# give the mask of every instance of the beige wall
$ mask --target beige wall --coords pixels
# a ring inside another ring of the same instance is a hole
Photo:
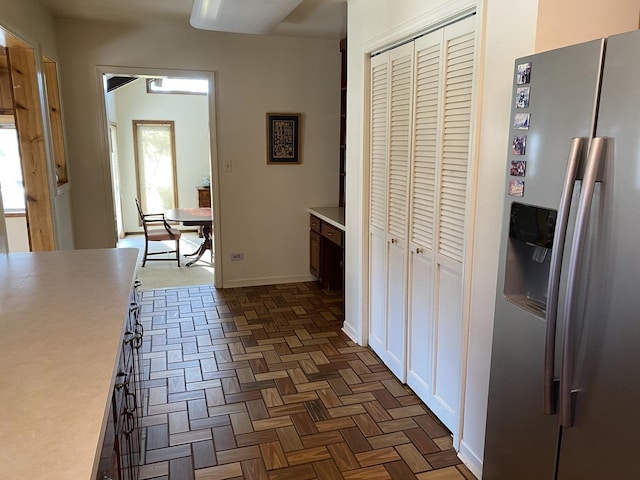
[[[127,66],[216,71],[218,157],[222,163],[230,162],[232,171],[219,173],[222,250],[216,253],[218,265],[222,267],[225,286],[308,279],[308,220],[306,208],[337,203],[338,176],[340,55],[338,41],[278,38],[206,32],[188,28],[135,28],[124,25],[102,24],[67,20],[57,23],[57,37],[62,65],[62,86],[69,137],[69,154],[75,182],[73,205],[76,243],[79,248],[115,246],[116,237],[110,189],[106,142],[101,114],[97,107],[100,94],[95,65]],[[302,116],[302,165],[266,166],[265,112],[300,112]],[[244,262],[229,262],[231,252],[244,252]]]
[[[43,53],[55,59],[56,57],[53,21],[37,0],[0,0],[0,24],[7,29],[13,34],[35,47],[40,43]]]
[[[616,0],[612,1],[594,0],[539,0],[535,48],[536,52],[544,51],[633,30],[639,28],[640,12],[640,4],[638,0]]]

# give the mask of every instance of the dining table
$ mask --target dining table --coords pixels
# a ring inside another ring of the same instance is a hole
[[[174,208],[165,211],[165,218],[169,221],[177,222],[181,223],[185,226],[196,226],[202,228],[203,241],[196,251],[190,254],[185,254],[186,257],[195,257],[186,264],[187,268],[201,259],[206,250],[210,250],[212,254],[212,264],[213,262],[213,252],[211,236],[213,219],[213,215],[212,208],[208,207],[202,207],[198,208]]]

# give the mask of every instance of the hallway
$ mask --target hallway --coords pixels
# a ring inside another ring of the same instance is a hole
[[[373,479],[468,480],[476,478],[460,462],[452,448],[450,434],[408,387],[401,385],[370,349],[358,347],[340,331],[344,312],[341,292],[322,291],[314,282],[260,287],[218,290],[205,286],[143,291],[141,317],[145,329],[143,359],[146,384],[143,424],[144,463],[139,474],[141,479],[191,480],[236,479]]]

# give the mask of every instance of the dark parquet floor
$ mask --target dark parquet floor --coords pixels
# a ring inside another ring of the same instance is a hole
[[[312,282],[272,286],[218,290],[208,286],[143,291],[141,317],[145,330],[143,354],[145,385],[141,479],[190,480],[245,479],[266,480],[346,479],[465,480],[475,479],[457,457],[448,431],[409,388],[401,384],[370,349],[357,346],[342,333],[343,305],[340,292],[326,292]]]

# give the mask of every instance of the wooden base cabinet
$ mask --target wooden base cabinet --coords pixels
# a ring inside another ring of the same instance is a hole
[[[323,288],[331,290],[334,289],[341,289],[343,285],[344,272],[343,268],[344,260],[344,232],[333,225],[311,214],[310,219],[310,272],[316,277]]]
[[[319,279],[320,277],[320,246],[321,238],[319,233],[315,231],[311,230],[310,233],[310,271],[312,275]]]
[[[142,345],[143,327],[139,320],[139,303],[136,283],[131,300],[130,307],[122,342],[120,355],[103,442],[98,472],[95,480],[137,480],[141,454],[142,379],[142,368],[140,350]]]

